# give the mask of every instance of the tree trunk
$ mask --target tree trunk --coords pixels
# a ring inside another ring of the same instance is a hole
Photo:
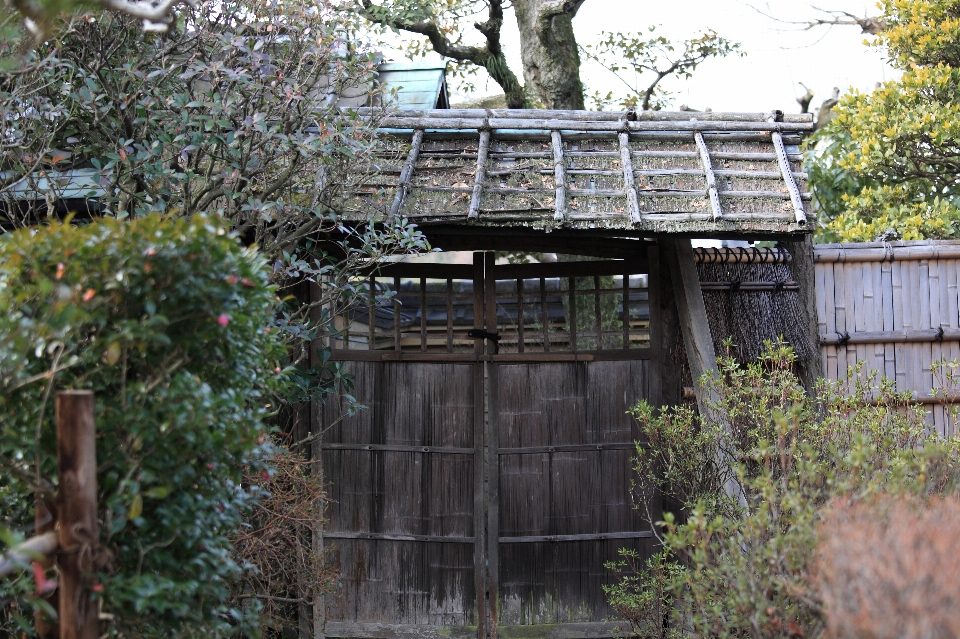
[[[513,4],[520,32],[522,61],[526,89],[531,99],[541,102],[545,109],[584,109],[584,91],[580,76],[580,61],[579,52],[573,29],[572,20],[584,0],[514,0]]]

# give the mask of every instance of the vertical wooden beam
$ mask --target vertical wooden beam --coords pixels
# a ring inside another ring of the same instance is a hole
[[[649,394],[656,406],[665,406],[664,385],[661,373],[665,368],[664,361],[666,351],[664,339],[662,304],[662,284],[659,247],[655,245],[647,250],[648,270],[648,309],[650,345],[652,354]]]
[[[376,337],[375,332],[375,315],[376,293],[376,277],[372,274],[369,279],[368,304],[368,350],[374,350]]]
[[[709,152],[702,134],[700,131],[696,131],[694,135],[701,161],[707,185],[707,190],[711,204],[714,220],[722,219],[722,211],[717,188],[715,174],[713,170]]]
[[[60,555],[58,559],[59,571],[59,605],[60,639],[99,639],[99,612],[81,566],[82,557],[99,544],[99,533],[97,513],[97,474],[94,416],[94,394],[90,391],[60,391],[56,397],[56,419],[59,480],[58,501]]]
[[[625,351],[630,348],[630,318],[629,313],[630,279],[630,269],[625,269],[623,276],[622,288],[623,308],[622,325],[623,343],[622,347]],[[649,315],[652,318],[652,307]],[[652,274],[648,280],[649,282],[652,278]],[[651,320],[651,328],[652,326],[652,319]]]
[[[448,278],[446,281],[446,318],[447,322],[446,331],[446,344],[447,352],[453,352],[453,280]]]
[[[539,280],[541,309],[541,318],[543,337],[543,352],[550,352],[549,318],[545,279],[541,277]]]
[[[479,216],[479,212],[481,204],[483,188],[486,176],[486,167],[488,158],[491,134],[490,129],[483,129],[480,133],[475,179],[468,216],[469,220],[477,220]]]
[[[603,332],[601,312],[600,287],[601,285],[599,276],[593,276],[594,292],[594,320],[597,343],[596,346],[597,350],[603,350]]]
[[[394,319],[394,350],[398,352],[401,350],[401,305],[399,299],[401,281],[399,277],[394,277],[394,295],[393,299]]]
[[[322,447],[324,427],[324,412],[339,407],[337,402],[330,401],[329,404],[320,400],[312,400],[310,407],[310,472],[313,477],[320,477],[323,473]],[[298,605],[298,621],[301,637],[309,636],[310,625],[308,617],[312,617],[312,639],[325,639],[326,608],[325,596],[319,587],[313,594],[312,611],[304,605]],[[311,537],[312,550],[317,557],[324,553],[323,502],[316,504],[317,511],[316,518],[312,526]],[[311,282],[308,297],[310,304],[321,301],[323,292],[320,282]],[[317,354],[317,348],[327,346],[321,338],[311,344],[308,361],[311,367],[319,363],[320,359]],[[318,306],[310,309],[310,320],[318,325],[323,319],[323,309]],[[375,285],[373,277],[370,282]]]
[[[820,333],[816,297],[816,275],[812,235],[807,234],[797,241],[786,241],[781,244],[793,258],[788,264],[792,277],[799,285],[800,304],[804,311],[804,317],[794,319],[802,323],[810,340],[811,352],[800,361],[800,377],[806,391],[812,396],[818,379],[824,377],[823,364],[819,347]]]
[[[517,300],[518,318],[517,323],[518,345],[518,353],[522,353],[525,351],[524,318],[523,298],[524,300],[523,281],[522,277],[516,280],[517,292]]]
[[[553,155],[555,179],[555,209],[554,222],[561,222],[566,221],[567,213],[566,193],[567,185],[567,179],[565,162],[562,139],[559,131],[552,131],[551,136]]]
[[[569,299],[569,310],[568,325],[569,347],[570,351],[575,353],[578,351],[577,338],[577,323],[576,300],[576,294],[575,290],[576,284],[576,277],[569,277],[568,280],[569,289],[568,293]]]
[[[684,238],[661,239],[661,247],[667,252],[680,323],[689,365],[693,379],[698,407],[701,415],[705,416],[710,413],[710,405],[719,399],[711,389],[703,387],[699,382],[703,375],[719,371],[692,248],[689,240]],[[740,483],[731,477],[724,487],[727,494],[737,500],[741,506],[747,506]],[[725,459],[718,459],[718,464],[726,465]]]
[[[407,194],[409,190],[410,184],[423,140],[424,136],[424,132],[421,128],[414,131],[411,142],[411,147],[406,160],[401,170],[396,193],[386,223],[391,224],[400,213]]]
[[[624,178],[624,190],[627,196],[628,210],[632,224],[640,224],[641,218],[635,181],[631,152],[629,145],[629,134],[621,131],[618,135],[622,169]]]
[[[477,639],[486,639],[487,615],[486,521],[485,500],[485,387],[484,381],[485,363],[479,361],[484,349],[484,340],[477,338],[475,342],[474,351],[478,361],[474,365],[474,405],[473,409],[474,429],[473,437],[474,441],[474,575],[476,598],[476,611]],[[484,254],[476,251],[473,255],[473,328],[482,331],[484,327]]]
[[[421,319],[420,326],[420,348],[421,352],[427,352],[427,314],[428,310],[427,305],[426,278],[420,278],[419,282],[420,290],[419,294]]]
[[[486,362],[487,372],[487,422],[486,437],[487,467],[486,496],[488,587],[488,639],[497,639],[499,586],[499,442],[498,420],[499,408],[498,364],[491,359]],[[486,332],[497,333],[497,301],[495,267],[495,252],[485,252],[485,300]],[[487,340],[486,354],[491,357],[496,350],[494,340]]]

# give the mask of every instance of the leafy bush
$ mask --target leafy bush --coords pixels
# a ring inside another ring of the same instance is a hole
[[[165,219],[152,215],[127,222],[108,220],[82,227],[60,224],[0,236],[0,421],[0,486],[4,523],[22,531],[32,528],[32,508],[25,508],[35,489],[51,495],[56,478],[55,435],[51,395],[59,389],[89,389],[95,392],[101,542],[113,557],[101,557],[103,611],[112,615],[111,633],[124,636],[214,636],[253,622],[256,606],[230,609],[224,604],[242,567],[231,557],[231,542],[252,499],[251,490],[240,483],[244,467],[257,468],[271,448],[264,420],[274,409],[274,395],[286,389],[285,350],[274,324],[277,298],[258,252],[243,248],[211,218]],[[27,611],[13,604],[4,611],[3,630],[10,632]]]
[[[632,410],[651,446],[639,450],[635,469],[666,497],[685,505],[680,513],[665,513],[661,527],[664,552],[683,569],[665,575],[656,557],[644,576],[622,564],[610,566],[620,572],[620,580],[606,591],[614,604],[647,591],[662,591],[665,604],[672,608],[668,623],[658,629],[648,618],[637,624],[630,616],[637,608],[623,610],[640,636],[785,637],[817,636],[824,624],[821,596],[811,584],[809,572],[826,503],[841,497],[855,503],[877,494],[912,495],[923,501],[937,495],[956,495],[960,486],[960,442],[943,440],[927,432],[922,407],[912,404],[909,394],[897,394],[889,382],[851,372],[849,384],[819,383],[816,400],[808,398],[793,371],[794,357],[788,346],[769,343],[761,360],[743,367],[731,358],[721,358],[719,375],[702,379],[707,393],[715,398],[705,416],[684,408],[668,408],[658,414],[643,402]],[[723,489],[732,478],[745,496],[745,507]]]
[[[904,71],[900,78],[884,83],[871,93],[850,92],[834,110],[836,117],[814,138],[808,164],[811,185],[818,205],[824,239],[835,241],[871,241],[890,232],[901,240],[960,237],[960,191],[958,187],[957,142],[960,129],[960,3],[956,0],[883,0],[878,3],[885,28],[871,44],[886,46],[891,62]]]

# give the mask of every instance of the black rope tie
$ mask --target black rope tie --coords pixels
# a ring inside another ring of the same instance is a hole
[[[944,337],[944,330],[942,326],[941,326],[937,328],[937,333],[934,338],[936,342],[942,342]]]
[[[471,338],[484,339],[490,340],[494,342],[494,353],[499,354],[499,341],[502,337],[497,333],[490,332],[480,329],[472,329],[468,331],[467,336]]]
[[[850,339],[850,335],[848,331],[843,333],[837,332],[838,340],[837,345],[840,346],[846,345]]]
[[[741,283],[742,282],[738,279],[730,282],[730,291],[731,293],[735,293],[740,291]]]

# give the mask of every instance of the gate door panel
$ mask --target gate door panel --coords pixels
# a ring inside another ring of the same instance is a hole
[[[569,262],[547,264],[487,266],[486,331],[500,334],[500,351],[491,358],[492,403],[488,447],[488,469],[496,469],[488,512],[490,562],[499,566],[488,584],[498,603],[491,625],[499,635],[551,636],[557,624],[566,624],[565,636],[608,637],[613,610],[606,603],[602,587],[613,580],[604,563],[617,559],[619,548],[632,548],[645,557],[652,553],[653,537],[644,512],[635,509],[631,495],[631,460],[641,435],[634,420],[624,412],[641,398],[654,398],[660,388],[651,370],[651,310],[656,293],[648,286],[647,261],[641,260]],[[496,543],[491,532],[496,520]]]
[[[327,637],[397,636],[415,628],[429,635],[459,629],[474,637],[483,619],[477,616],[478,580],[485,576],[474,567],[482,562],[477,536],[483,536],[482,478],[483,440],[483,371],[476,352],[480,345],[465,334],[474,327],[474,267],[399,263],[357,284],[363,301],[337,317],[339,336],[333,343],[333,359],[348,362],[347,370],[355,376],[355,397],[368,408],[348,417],[332,404],[323,404],[316,445],[331,495],[322,540],[341,572],[338,593],[326,598]],[[476,293],[482,295],[482,279]]]
[[[625,410],[641,398],[659,401],[657,293],[644,251],[634,259],[496,266],[493,253],[475,253],[473,265],[390,264],[358,286],[363,302],[340,314],[333,354],[355,377],[355,396],[369,408],[349,417],[335,404],[322,405],[315,447],[330,486],[330,504],[322,538],[341,571],[339,593],[327,597],[326,637],[514,637],[606,638],[611,635],[610,610],[601,587],[614,579],[603,563],[617,559],[619,548],[634,548],[643,558],[652,554],[653,538],[644,512],[633,507],[631,461],[640,432]]]

